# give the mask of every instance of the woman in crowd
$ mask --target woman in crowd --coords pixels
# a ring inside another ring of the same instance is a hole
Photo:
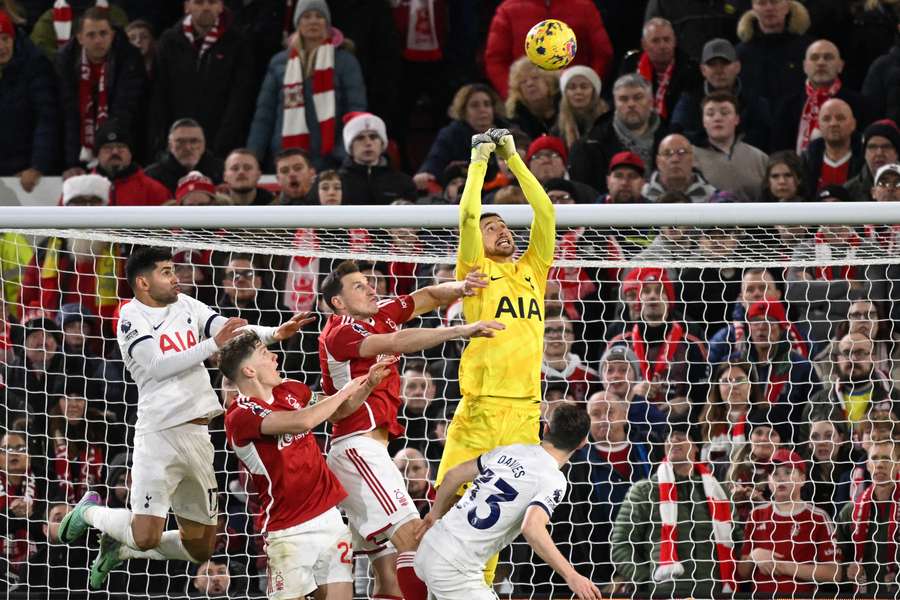
[[[807,187],[803,174],[803,167],[800,158],[792,151],[779,151],[770,155],[767,165],[760,198],[762,202],[803,202],[808,200],[807,193]],[[772,234],[773,249],[786,259],[791,257],[795,246],[800,242],[805,240],[808,236],[804,227],[776,225],[775,230]]]
[[[509,75],[509,93],[505,104],[507,116],[513,125],[522,130],[533,140],[543,134],[549,134],[557,119],[559,100],[559,81],[557,75],[552,72],[543,70],[532,63],[527,57],[523,56],[511,65]]]
[[[255,154],[268,172],[274,171],[273,156],[283,148],[301,147],[310,154],[313,165],[318,169],[339,166],[346,156],[342,138],[342,119],[347,113],[366,110],[366,92],[360,65],[351,51],[351,46],[339,30],[331,26],[330,10],[323,0],[299,0],[292,20],[297,31],[289,40],[289,47],[272,58],[259,93],[247,145]]]
[[[815,419],[811,422],[809,430],[808,450],[811,467],[808,480],[809,496],[814,504],[834,519],[843,505],[849,500],[850,478],[853,469],[848,441],[839,428],[835,426],[835,422],[842,420],[842,415],[835,413],[831,417]]]
[[[728,470],[748,441],[748,416],[752,407],[762,399],[759,387],[751,385],[751,367],[744,363],[723,363],[715,369],[709,389],[708,400],[699,417],[701,436],[704,444],[701,450],[701,459],[711,464],[718,479],[724,480]]]
[[[609,106],[601,96],[602,83],[600,77],[589,67],[580,65],[569,68],[562,72],[560,79],[560,87],[562,91],[556,125],[552,129],[551,134],[562,138],[565,142],[567,148],[571,148],[572,144],[590,131],[599,118],[609,111]]]

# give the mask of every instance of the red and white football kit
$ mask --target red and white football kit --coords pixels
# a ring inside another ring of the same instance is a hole
[[[407,491],[405,481],[382,443],[363,434],[383,427],[392,439],[403,435],[404,431],[396,417],[401,404],[399,371],[395,365],[391,365],[390,372],[356,411],[333,425],[331,446],[328,452],[327,464],[347,491],[349,496],[342,503],[354,536],[354,548],[356,552],[371,553],[379,551],[400,525],[419,516],[414,503]],[[368,320],[357,320],[348,316],[332,315],[319,337],[319,347],[323,392],[333,394],[353,378],[366,374],[379,357],[360,357],[359,350],[361,343],[369,335],[394,333],[414,315],[414,301],[411,296],[405,295],[380,301],[378,312]]]
[[[251,477],[259,496],[262,512],[258,519],[258,528],[266,537],[266,549],[268,560],[268,597],[277,599],[303,597],[325,583],[352,582],[352,546],[350,533],[336,506],[348,495],[341,484],[328,468],[312,433],[269,435],[261,434],[261,423],[271,412],[299,410],[307,406],[312,396],[308,387],[299,382],[288,380],[273,388],[273,396],[265,400],[240,395],[228,408],[225,419],[227,439]]]

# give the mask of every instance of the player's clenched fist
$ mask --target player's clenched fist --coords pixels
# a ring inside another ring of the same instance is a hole
[[[466,325],[460,327],[462,337],[468,338],[481,337],[493,337],[496,331],[501,331],[505,329],[505,325],[497,321],[480,321]]]
[[[495,143],[489,135],[484,133],[480,134],[477,134],[472,137],[471,148],[471,162],[485,162],[489,160],[491,154],[495,148]]]
[[[515,154],[516,150],[513,137],[508,129],[496,128],[492,128],[485,133],[493,140],[496,146],[496,153],[502,159],[507,160]]]
[[[215,334],[214,338],[216,345],[220,348],[229,341],[242,333],[242,328],[248,324],[246,319],[233,317],[228,319],[222,328]]]

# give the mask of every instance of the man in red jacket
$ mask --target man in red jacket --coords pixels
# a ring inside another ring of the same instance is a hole
[[[98,149],[98,165],[95,172],[108,178],[112,183],[109,196],[109,206],[153,206],[162,204],[172,197],[165,185],[146,175],[141,167],[134,163],[131,149],[133,145],[128,128],[123,126],[115,119],[104,122],[97,132],[95,142]]]
[[[589,66],[604,79],[610,74],[613,49],[599,12],[592,0],[504,0],[497,9],[490,25],[485,53],[485,69],[492,85],[505,99],[508,91],[509,66],[523,54],[526,34],[537,23],[546,19],[558,19],[569,25],[576,35],[578,50],[572,64]]]

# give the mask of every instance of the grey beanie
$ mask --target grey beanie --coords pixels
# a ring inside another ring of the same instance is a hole
[[[325,19],[328,27],[330,28],[332,23],[330,11],[328,6],[324,0],[298,0],[293,17],[293,21],[294,29],[296,30],[301,16],[306,12],[312,10],[318,11]]]
[[[604,369],[604,365],[609,361],[626,361],[630,364],[636,382],[642,378],[641,371],[637,355],[628,346],[622,345],[616,345],[608,347],[601,357],[599,365],[599,369],[601,376]]]

